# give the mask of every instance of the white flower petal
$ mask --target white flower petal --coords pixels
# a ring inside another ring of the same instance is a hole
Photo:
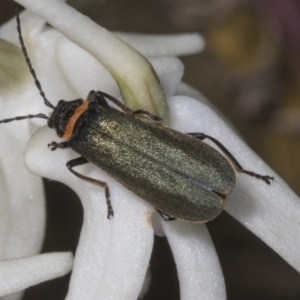
[[[226,299],[226,293],[224,279],[218,257],[208,231],[204,224],[195,224],[181,221],[166,222],[162,221],[163,228],[173,253],[179,278],[181,300],[208,300],[217,299],[219,300]]]
[[[59,65],[64,74],[65,77],[69,83],[79,96],[85,99],[91,90],[100,90],[108,93],[116,97],[120,97],[120,92],[115,81],[111,75],[103,65],[90,54],[63,36],[59,40],[57,46],[57,56]]]
[[[196,99],[200,101],[204,104],[210,108],[217,114],[218,114],[221,119],[237,134],[238,134],[237,131],[227,119],[212,103],[207,100],[203,94],[188,84],[184,82],[180,82],[177,90],[176,95],[182,95],[186,96],[190,98]]]
[[[34,128],[29,123],[17,122],[6,124],[1,124],[0,133],[1,144],[0,151],[1,183],[0,216],[0,260],[29,256],[33,255],[40,251],[44,233],[45,214],[44,207],[44,196],[42,182],[40,178],[33,176],[25,169],[23,161],[23,152]],[[26,85],[29,79],[26,68],[26,76],[21,79],[16,75],[16,82],[13,88],[10,85],[1,87],[0,104],[1,108],[0,115],[0,119],[9,118],[26,114],[30,102],[32,98],[31,95],[33,88]],[[5,69],[9,72],[15,69],[10,65],[15,63],[8,61],[5,64]],[[20,73],[24,72],[23,64],[20,68]],[[17,61],[21,59],[18,56]]]
[[[149,265],[147,270],[143,285],[139,295],[139,299],[143,299],[144,297],[147,293],[150,287],[151,283],[152,276],[151,275],[151,270],[150,265]]]
[[[20,89],[20,85],[21,86],[27,83],[28,75],[28,69],[24,61],[24,57],[22,51],[15,45],[0,38],[0,90],[1,98],[11,95],[11,91]],[[3,105],[0,103],[0,107]]]
[[[73,255],[69,252],[62,252],[60,253],[50,253],[37,255],[35,256],[10,260],[0,262],[0,296],[7,295],[16,292],[45,281],[65,275],[71,271],[73,262]]]
[[[70,186],[80,196],[84,209],[84,221],[79,244],[76,254],[68,299],[116,299],[129,300],[137,298],[142,287],[152,250],[153,236],[153,229],[151,223],[151,215],[154,210],[104,173],[90,164],[76,168],[77,171],[91,177],[107,182],[110,188],[111,198],[115,214],[113,220],[108,220],[106,202],[103,189],[82,181],[67,170],[65,163],[78,155],[70,150],[58,150],[51,152],[46,145],[53,140],[58,140],[54,132],[47,127],[43,127],[33,136],[28,145],[25,155],[26,164],[30,171],[41,176],[61,181]]]
[[[282,179],[261,160],[229,127],[215,112],[205,105],[191,98],[177,96],[171,98],[169,102],[171,108],[172,122],[174,128],[184,132],[203,132],[214,137],[224,144],[245,169],[264,175],[269,175],[274,177],[275,181],[269,186],[264,182],[243,174],[237,174],[237,185],[234,190],[225,203],[225,209],[272,248],[297,270],[300,271],[300,262],[299,258],[300,246],[300,228],[299,224],[300,220],[300,202],[298,196],[284,183]]]
[[[41,178],[34,176],[27,171],[24,165],[23,158],[23,153],[27,142],[31,134],[32,129],[29,123],[15,122],[16,123],[2,124],[0,130],[0,138],[3,146],[0,149],[0,168],[1,170],[0,177],[0,260],[34,255],[40,251],[44,237],[45,219],[45,210],[43,184]],[[1,107],[1,117],[13,117],[22,109],[26,110],[23,105],[22,100],[26,104],[26,99],[22,99],[22,92],[21,97],[16,92],[21,90],[17,87],[9,97],[0,97]],[[9,300],[20,299],[22,293],[19,293],[9,296]],[[16,113],[12,108],[19,103]]]
[[[153,58],[149,58],[149,60],[156,72],[159,78],[165,94],[166,96],[170,96],[174,95],[182,78],[184,70],[184,67],[182,63],[178,58],[174,57],[151,57]]]
[[[57,45],[57,55],[60,67],[63,71],[65,76],[72,87],[84,100],[91,90],[100,90],[108,93],[116,97],[120,97],[120,92],[115,81],[106,69],[91,55],[64,37],[61,37]],[[157,74],[163,87],[165,95],[168,96],[174,95],[176,91],[183,74],[184,67],[181,61],[175,57],[151,57],[149,60]]]
[[[115,34],[125,42],[129,44],[142,54],[146,56],[163,56],[167,55],[174,56],[178,56],[189,55],[197,53],[203,50],[205,46],[205,42],[201,35],[197,33],[179,34],[158,35],[152,34],[140,34],[128,33],[116,32]]]
[[[199,92],[199,91],[188,84],[184,82],[180,82],[178,86],[178,88],[176,94],[177,95],[185,96],[196,99],[209,106],[212,107],[212,105],[204,96],[204,95]]]
[[[74,99],[78,96],[72,88],[66,81],[63,73],[60,69],[57,60],[57,43],[62,36],[62,34],[55,30],[50,28],[45,28],[46,22],[42,19],[33,13],[25,10],[20,16],[24,41],[32,63],[38,78],[47,97],[54,106],[61,98],[68,99]],[[1,110],[1,117],[9,117],[17,115],[24,115],[41,112],[47,113],[48,108],[44,104],[43,100],[39,94],[39,92],[34,83],[27,66],[26,67],[27,76],[26,86],[22,85],[22,90],[18,89],[16,92],[18,95],[18,101],[10,100],[5,100],[10,102],[8,111]],[[16,28],[16,20],[12,19],[0,28],[0,34],[6,38],[6,34],[13,27],[14,34],[10,38],[11,42],[15,43],[19,46],[18,38]],[[45,122],[38,119],[33,119],[30,122],[41,125]],[[25,60],[23,56],[24,65]]]
[[[99,297],[115,299],[130,299],[137,296],[148,264],[152,239],[152,230],[145,216],[150,216],[151,208],[133,197],[126,202],[128,192],[117,184],[113,185],[111,179],[101,172],[86,166],[79,169],[82,173],[106,180],[112,187],[112,199],[116,215],[113,221],[106,220],[106,209],[104,195],[100,188],[84,185],[76,178],[72,178],[63,164],[73,156],[71,151],[58,151],[46,155],[46,149],[39,150],[37,143],[42,141],[45,145],[51,140],[45,140],[54,134],[48,134],[49,129],[41,129],[31,142],[27,154],[27,163],[33,171],[38,174],[62,181],[71,186],[81,197],[85,210],[85,220],[69,295],[69,299],[75,299],[85,297],[95,300]],[[275,181],[271,186],[267,186],[264,182],[248,176],[238,174],[238,184],[234,191],[228,198],[225,208],[272,247],[299,271],[300,267],[298,256],[300,247],[299,236],[300,231],[299,224],[300,203],[298,197],[286,187],[282,180],[259,159],[228,127],[212,110],[200,103],[185,97],[175,97],[170,101],[174,104],[172,108],[173,116],[173,125],[179,130],[186,132],[204,132],[213,136],[222,142],[245,168],[255,172],[275,176]],[[76,16],[79,22],[88,20],[76,14],[61,3],[60,10],[54,10],[49,15],[49,10],[44,8],[46,2],[40,1],[35,3],[39,8],[39,13],[44,13],[44,17],[48,16],[48,20],[64,30],[71,35],[73,30],[71,19]],[[182,235],[177,246],[174,239],[174,254],[179,265],[183,297],[192,297],[188,290],[188,286],[194,286],[195,282],[189,282],[186,277],[192,266],[186,267],[181,255],[191,247],[193,239],[189,245]],[[124,59],[123,54],[110,56],[108,49],[116,48],[118,52],[119,43],[109,35],[108,39],[112,43],[100,45],[105,49],[103,58],[107,59],[107,67],[116,70],[121,66],[120,60]],[[87,37],[92,36],[92,44],[88,46],[89,51],[97,57],[96,48],[94,43],[96,28],[88,21],[91,30],[86,35],[82,34],[74,38],[83,48],[88,44]],[[127,76],[137,76],[132,72],[136,67],[128,67],[130,63],[121,71]],[[221,277],[217,279],[207,277],[212,284],[212,293],[218,293],[214,285]],[[132,235],[131,229],[134,233],[134,240],[124,246],[127,240],[126,233]],[[169,237],[172,241],[172,233],[174,229],[172,224],[169,228]],[[34,3],[32,0],[19,0],[24,4]],[[218,265],[217,261],[214,256],[209,263]],[[223,287],[219,292],[218,297],[224,297]],[[132,266],[132,261],[138,261],[140,266]],[[134,227],[131,222],[126,216],[132,216]],[[125,275],[130,273],[135,274],[129,278]],[[133,253],[135,249],[140,249],[140,253]],[[100,285],[89,282],[89,278]],[[117,269],[116,265],[122,265],[121,269]],[[67,85],[66,90],[73,90]],[[121,221],[116,220],[118,214]],[[65,71],[58,75],[63,76]],[[139,98],[144,98],[142,93]],[[180,246],[180,251],[175,247]],[[105,38],[107,33],[103,31]],[[179,230],[185,230],[179,226]]]
[[[91,54],[102,63],[115,79],[119,87],[125,103],[134,110],[142,108],[157,115],[163,116],[165,123],[169,124],[169,113],[166,101],[161,87],[158,82],[157,77],[147,59],[127,44],[105,29],[95,23],[85,16],[76,11],[61,1],[54,1],[42,0],[38,1],[32,0],[18,0],[19,3],[43,17],[50,24],[61,32],[71,40]],[[81,25],[74,30],[76,23]]]
[[[40,251],[44,233],[45,214],[44,207],[44,194],[41,179],[31,174],[25,169],[23,161],[23,150],[30,135],[29,126],[16,123],[8,129],[8,126],[2,126],[0,133],[1,142],[6,146],[0,148],[0,157],[2,192],[0,211],[0,226],[1,230],[0,251],[0,259],[6,259],[27,256],[35,254]]]
[[[33,35],[33,36],[39,34],[44,29],[46,22],[40,17],[39,16],[28,11],[24,11],[20,13],[20,17],[22,24],[22,31],[24,35],[25,36],[30,35],[28,36]],[[16,26],[16,18],[12,18],[4,24],[1,25],[0,30],[0,38],[1,38],[12,43],[16,45],[20,45],[19,39],[18,38],[18,34]]]

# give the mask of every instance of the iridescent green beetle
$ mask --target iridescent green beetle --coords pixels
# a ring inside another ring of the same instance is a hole
[[[65,140],[59,143],[53,142],[48,145],[52,150],[70,148],[82,156],[65,163],[67,167],[75,176],[104,188],[107,201],[108,212],[107,217],[111,218],[114,214],[110,199],[109,187],[105,182],[85,176],[75,171],[74,167],[90,162],[101,169],[135,194],[153,206],[165,220],[179,219],[194,222],[206,222],[213,219],[222,211],[225,198],[234,188],[236,181],[236,171],[253,176],[270,184],[273,177],[260,175],[243,169],[237,161],[221,143],[212,137],[202,133],[192,133],[184,134],[161,125],[161,119],[143,110],[133,111],[111,96],[102,92],[91,91],[85,101],[80,99],[67,102],[61,99],[55,108],[47,99],[36,76],[26,51],[22,37],[19,17],[17,13],[18,33],[23,52],[32,75],[46,106],[54,110],[50,118],[43,114],[32,115],[17,117],[0,121],[2,123],[30,118],[43,118],[48,120],[48,126],[56,130],[57,135]],[[221,149],[225,156],[201,140],[208,138]],[[123,111],[116,110],[108,105],[107,100],[111,101]],[[148,119],[141,119],[135,115],[142,115]]]

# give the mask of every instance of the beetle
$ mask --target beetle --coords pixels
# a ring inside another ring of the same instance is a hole
[[[55,130],[58,136],[65,140],[61,142],[52,142],[47,145],[51,150],[71,148],[81,156],[67,162],[66,166],[73,174],[81,179],[104,188],[107,205],[107,217],[112,218],[114,214],[110,198],[109,188],[106,182],[83,175],[74,170],[75,166],[91,163],[97,166],[132,192],[152,205],[165,220],[179,219],[194,222],[206,222],[213,219],[222,211],[224,201],[227,195],[231,193],[236,183],[236,171],[250,175],[262,180],[269,184],[274,178],[267,175],[261,175],[244,169],[222,143],[210,136],[203,133],[192,133],[184,134],[167,127],[161,124],[162,119],[144,110],[133,111],[112,96],[100,91],[91,91],[86,100],[79,99],[71,101],[60,100],[56,106],[52,105],[47,98],[36,75],[26,50],[22,35],[19,15],[17,12],[17,29],[22,50],[31,74],[43,100],[45,105],[54,110],[49,117],[43,114],[30,115],[1,120],[0,123],[4,123],[31,118],[45,118],[49,127]],[[207,138],[219,147],[223,154],[202,141]],[[120,110],[108,106],[108,101],[113,102]]]

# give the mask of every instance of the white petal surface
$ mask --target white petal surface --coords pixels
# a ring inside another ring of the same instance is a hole
[[[177,221],[167,222],[162,221],[163,228],[173,253],[179,278],[181,300],[213,300],[217,299],[219,300],[226,299],[226,293],[224,280],[219,260],[212,241],[208,231],[204,224],[194,224],[176,220]]]
[[[44,237],[45,217],[45,210],[43,184],[41,178],[30,174],[24,165],[23,158],[23,153],[27,142],[31,135],[31,129],[29,123],[17,122],[1,125],[0,132],[1,145],[0,150],[0,167],[1,171],[0,176],[0,260],[10,259],[15,258],[34,255],[40,251]],[[24,104],[29,103],[24,99],[22,99],[22,92],[21,95],[14,94],[9,97],[0,97],[1,107],[2,108],[0,118],[15,116],[19,111],[26,110],[21,102],[24,100]],[[22,295],[20,292],[9,296],[9,300],[13,300],[20,299]],[[18,106],[15,112],[13,106]],[[17,87],[14,91],[20,91]]]
[[[57,55],[59,64],[65,76],[74,91],[75,90],[84,100],[91,90],[101,90],[119,98],[120,92],[115,81],[107,70],[92,56],[87,52],[73,43],[69,40],[61,36],[57,44]],[[166,96],[170,96],[175,94],[178,85],[183,75],[184,67],[181,61],[177,57],[155,57],[149,58],[149,60],[157,74]]]
[[[178,86],[178,88],[176,94],[177,95],[185,96],[196,99],[209,106],[212,107],[212,105],[204,96],[204,95],[199,92],[199,91],[188,84],[184,82],[180,82]]]
[[[40,33],[43,29],[45,25],[45,21],[40,17],[39,16],[28,11],[24,11],[20,13],[20,17],[22,25],[22,32],[24,36],[33,36]],[[20,43],[18,39],[18,35],[16,26],[17,26],[16,22],[16,18],[12,18],[4,24],[1,25],[0,30],[0,36],[1,38],[14,44],[19,46]]]
[[[84,182],[76,177],[67,170],[65,162],[79,155],[69,150],[58,150],[51,152],[46,145],[53,140],[58,140],[54,132],[46,127],[43,127],[33,136],[28,145],[25,156],[26,164],[30,171],[41,176],[61,181],[70,186],[80,196],[84,209],[84,221],[79,244],[76,254],[69,293],[67,299],[90,299],[115,299],[126,300],[137,299],[143,283],[152,250],[153,236],[153,230],[150,217],[153,209],[136,197],[98,169],[90,164],[75,169],[84,174],[105,181],[109,184],[115,216],[112,220],[108,220],[106,202],[103,189]]]
[[[45,213],[44,208],[44,194],[41,179],[31,174],[25,169],[23,161],[23,152],[30,135],[29,124],[25,125],[20,123],[16,123],[11,126],[1,126],[0,134],[1,142],[6,147],[0,147],[1,188],[0,211],[0,260],[5,259],[21,257],[36,254],[40,250],[43,238],[44,232]]]
[[[39,80],[46,95],[50,101],[54,106],[61,99],[74,99],[78,96],[65,79],[64,74],[59,67],[59,63],[57,60],[57,43],[63,35],[56,30],[49,28],[45,28],[46,22],[34,13],[25,10],[20,16],[24,41],[31,60]],[[27,86],[22,86],[23,90],[19,91],[20,87],[16,86],[17,91],[15,91],[22,100],[12,102],[14,106],[10,103],[10,107],[14,113],[13,115],[25,115],[37,112],[48,114],[49,109],[45,106],[26,65],[27,82]],[[7,38],[8,34],[12,33],[9,40],[19,46],[18,37],[16,29],[16,20],[12,19],[3,26],[0,27],[0,37]],[[40,125],[45,124],[43,119],[33,119],[28,122]],[[7,112],[1,111],[1,115],[7,117]],[[13,32],[10,31],[13,27]]]
[[[166,96],[171,96],[175,94],[178,86],[183,75],[184,70],[184,66],[182,62],[178,58],[174,57],[153,57],[148,59],[149,60],[156,72],[158,76],[163,89]]]
[[[63,36],[59,40],[57,46],[57,56],[59,65],[64,74],[65,77],[69,83],[79,96],[85,99],[91,90],[100,90],[108,93],[115,97],[119,97],[120,92],[115,81],[111,75],[103,65],[90,54]]]
[[[31,256],[39,252],[43,241],[44,231],[45,217],[44,196],[42,183],[41,179],[29,173],[25,168],[23,160],[23,152],[26,146],[27,141],[31,135],[33,128],[28,122],[16,122],[7,124],[1,124],[0,133],[1,144],[0,151],[0,167],[1,171],[0,186],[0,260],[6,260],[20,257]],[[13,86],[7,82],[0,89],[0,119],[13,117],[17,115],[26,115],[32,99],[32,96],[36,90],[33,86],[27,86],[30,79],[26,64],[20,50],[20,58],[16,57],[14,61],[7,60],[4,65],[6,71],[11,76],[7,76],[6,80],[13,80]],[[2,37],[11,30],[5,26],[0,29]],[[20,292],[9,296],[9,299],[18,299],[22,296]],[[14,63],[19,62],[18,72],[18,76],[14,76]],[[16,26],[14,23],[14,31],[16,31]]]
[[[42,254],[31,257],[9,260],[0,262],[0,296],[2,296],[22,290],[31,286],[57,277],[63,276],[71,271],[73,262],[73,257],[72,253],[65,253],[54,253]]]
[[[287,186],[283,180],[260,159],[224,122],[220,117],[204,104],[189,98],[177,96],[172,98],[169,102],[171,109],[172,121],[173,127],[184,132],[203,132],[214,137],[224,144],[241,164],[246,169],[264,175],[274,176],[275,180],[270,187],[264,182],[243,174],[237,174],[237,185],[232,194],[230,195],[225,203],[225,209],[272,248],[297,270],[300,271],[300,262],[299,258],[300,248],[300,200],[296,194]]]
[[[197,33],[183,34],[154,35],[148,34],[147,35],[143,34],[125,33],[117,32],[116,35],[124,41],[132,46],[141,53],[146,56],[166,56],[164,55],[178,56],[189,55],[197,53],[203,50],[205,46],[205,42],[201,35]]]
[[[102,63],[115,79],[120,89],[126,104],[134,110],[142,108],[153,113],[164,117],[164,121],[169,124],[169,113],[165,97],[151,66],[145,57],[104,28],[98,25],[63,2],[55,0],[51,1],[45,0],[18,0],[17,2],[38,14],[72,41],[91,54]],[[75,31],[74,28],[77,24],[80,24]]]

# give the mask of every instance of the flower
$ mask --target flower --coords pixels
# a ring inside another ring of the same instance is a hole
[[[48,127],[42,127],[32,137],[26,149],[25,162],[29,170],[35,174],[64,182],[78,193],[84,208],[84,222],[79,244],[77,249],[69,292],[67,299],[136,299],[141,289],[148,265],[152,248],[154,227],[159,231],[164,231],[170,243],[178,270],[181,292],[181,299],[198,299],[200,292],[203,299],[226,299],[226,294],[223,276],[214,247],[204,224],[193,224],[181,221],[165,223],[159,219],[150,221],[154,211],[152,207],[139,199],[101,171],[93,166],[88,165],[76,168],[81,173],[105,181],[109,184],[115,215],[111,221],[106,218],[106,208],[104,192],[97,187],[83,182],[71,174],[65,166],[66,162],[79,155],[69,150],[49,152],[46,145],[53,140],[59,140]],[[255,171],[262,174],[274,175],[275,181],[270,188],[262,182],[239,173],[237,186],[226,202],[225,207],[231,214],[260,237],[299,271],[299,263],[296,250],[300,249],[298,216],[300,211],[299,199],[271,169],[266,166],[210,107],[194,99],[184,96],[173,96],[182,74],[183,69],[181,63],[175,58],[156,58],[152,62],[167,95],[172,127],[183,132],[204,132],[215,137],[225,145],[247,170],[255,165]],[[88,40],[81,44],[72,27],[80,18],[82,31],[90,27],[89,20],[80,16],[61,1],[48,1],[18,0],[21,4],[42,16],[49,23],[63,32],[70,40],[78,42],[82,49],[76,46],[52,29],[47,29],[44,33],[42,41],[50,43],[50,37],[56,38],[55,47],[50,47],[52,60],[41,67],[41,82],[49,99],[68,98],[73,93],[73,100],[79,96],[84,98],[90,89],[99,89],[119,97],[117,88],[111,78],[91,55],[84,52],[82,48],[95,55],[95,50]],[[135,84],[125,83],[125,101],[128,96],[127,90],[135,90]],[[137,64],[129,70],[131,78],[138,75],[133,71],[140,71]],[[118,63],[108,68],[113,68],[114,77],[118,79]],[[54,82],[47,86],[47,76],[54,77]],[[129,64],[136,64],[133,57]],[[120,49],[116,53],[124,54]],[[54,97],[56,93],[60,93],[59,97]],[[45,108],[41,108],[38,112],[43,112]],[[37,60],[43,57],[37,55]]]
[[[41,179],[29,173],[24,167],[23,154],[28,140],[37,127],[33,124],[18,122],[13,122],[11,126],[3,127],[0,133],[2,146],[0,150],[1,178],[1,187],[0,192],[1,196],[0,209],[1,214],[0,223],[0,296],[13,293],[40,282],[64,275],[71,270],[74,256],[70,253],[53,253],[37,255],[41,249],[44,234],[45,210],[43,187]],[[32,85],[32,80],[29,76],[27,67],[21,50],[13,44],[0,39],[0,75],[1,81],[0,88],[1,118],[17,115],[28,115],[30,107],[30,103],[36,91]],[[2,27],[0,35],[3,39],[5,27]],[[20,298],[21,292],[12,296],[16,299]]]

